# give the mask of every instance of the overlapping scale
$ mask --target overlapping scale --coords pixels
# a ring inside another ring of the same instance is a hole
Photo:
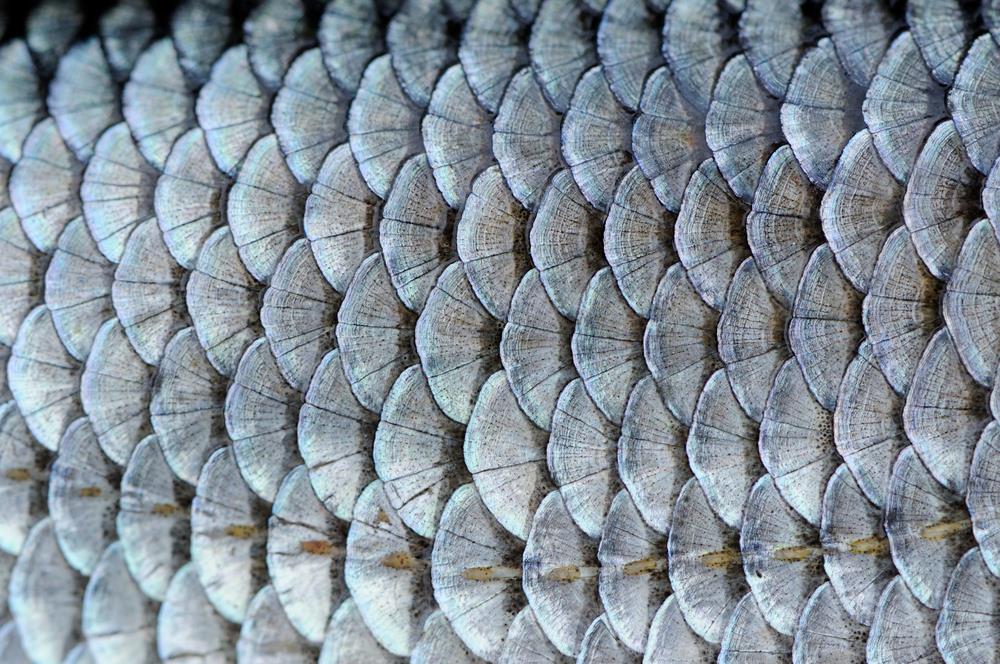
[[[538,7],[533,19],[529,44],[529,55],[533,72],[546,98],[553,108],[560,113],[567,112],[578,80],[591,66],[597,63],[595,39],[597,20],[579,0],[534,0]]]
[[[341,89],[351,93],[357,92],[365,68],[372,59],[384,51],[384,23],[382,19],[382,11],[387,3],[381,3],[377,0],[333,0],[327,4],[318,28],[317,35],[325,66],[334,82]]]
[[[120,91],[114,81],[110,63],[97,37],[92,37],[74,46],[60,60],[52,81],[49,86],[48,108],[66,142],[80,161],[86,163],[93,153],[95,144],[103,131],[121,119],[120,102]]]
[[[266,89],[274,91],[280,86],[284,75],[295,56],[312,42],[306,3],[299,0],[263,0],[249,15],[243,25],[243,36],[253,71]]]
[[[457,59],[456,46],[457,23],[450,15],[445,0],[403,0],[398,10],[389,22],[386,37],[386,42],[392,61],[392,65],[403,89],[411,100],[421,108],[427,108],[434,84],[441,72]]]
[[[167,594],[171,578],[188,561],[190,544],[190,509],[194,494],[193,487],[179,479],[170,468],[155,435],[142,440],[134,451],[121,478],[120,506],[116,520],[116,528],[125,565],[140,590],[152,600],[163,602]]]
[[[5,304],[0,319],[0,342],[7,346],[13,344],[18,328],[25,317],[34,307],[42,301],[44,289],[44,277],[47,264],[47,257],[31,243],[21,227],[21,222],[13,208],[5,207],[0,212],[0,296]]]
[[[993,138],[1000,110],[995,98],[989,91],[995,87],[1000,70],[1000,45],[986,35],[981,35],[973,43],[963,59],[948,96],[948,106],[967,152],[969,159],[981,173],[987,174],[1000,152],[1000,142]]]
[[[153,9],[145,0],[126,0],[106,10],[98,22],[98,31],[106,58],[117,80],[125,79],[130,73],[139,55],[152,40],[155,34],[157,18]]]
[[[194,562],[188,562],[173,575],[157,615],[157,653],[164,662],[183,662],[189,658],[214,658],[227,663],[235,661],[234,649],[239,630],[238,626],[229,622],[214,609],[198,577]]]
[[[303,229],[314,255],[317,265],[330,285],[340,294],[345,294],[357,268],[364,258],[378,249],[378,199],[368,188],[350,151],[350,145],[345,143],[331,150],[324,160],[306,202],[303,224]]]
[[[234,4],[229,0],[182,0],[170,16],[170,29],[172,41],[177,52],[177,60],[185,75],[196,84],[203,84],[209,77],[211,68],[225,49],[234,26],[234,17],[229,14]]]
[[[278,600],[277,594],[271,585],[267,585],[255,595],[249,606],[236,643],[236,654],[239,662],[256,663],[264,664],[268,662],[277,661],[305,664],[315,661],[316,652],[294,629]]]
[[[473,179],[494,161],[491,149],[492,129],[492,116],[477,103],[461,65],[453,65],[444,72],[435,84],[421,127],[424,146],[437,188],[449,206],[454,209],[461,208],[470,191]]]
[[[347,139],[346,120],[350,98],[333,83],[324,67],[320,50],[313,48],[299,55],[291,64],[271,108],[271,122],[278,137],[279,145],[292,172],[301,183],[309,184],[316,180],[326,156],[334,146],[341,144]]]
[[[9,162],[17,162],[22,155],[22,144],[37,121],[45,115],[45,100],[42,94],[41,77],[32,59],[26,43],[23,39],[14,39],[0,47],[0,61],[3,65],[1,69],[0,80],[6,93],[0,103],[0,154]]]
[[[341,360],[340,351],[335,350],[327,354],[317,367],[304,398],[304,402],[299,412],[297,435],[298,449],[309,470],[309,479],[317,496],[328,510],[342,520],[350,520],[356,498],[367,484],[375,477],[371,453],[378,416],[362,406],[353,394]]]
[[[868,631],[865,627],[855,622],[842,607],[837,596],[829,583],[825,583],[815,590],[802,612],[794,638],[792,655],[793,661],[837,661],[854,664],[863,664],[866,660],[865,653]]]
[[[82,631],[91,657],[98,662],[157,662],[155,649],[156,607],[142,592],[131,576],[125,560],[121,543],[114,543],[107,547],[93,571],[84,594],[82,605]]]
[[[169,38],[161,38],[144,51],[137,61],[122,94],[123,115],[144,157],[158,170],[162,170],[173,143],[178,137],[195,124],[195,98],[181,68],[181,55]],[[208,3],[212,0],[189,0],[188,5]]]
[[[241,164],[255,142],[270,131],[268,115],[271,104],[270,96],[251,71],[247,46],[237,45],[227,50],[213,65],[209,79],[199,91],[195,108],[198,124],[204,132],[205,140],[215,163],[221,171],[235,177]]]
[[[24,138],[8,183],[10,201],[21,221],[23,230],[37,249],[51,254],[65,226],[82,212],[82,204],[80,194],[83,166],[75,157],[60,135],[53,119],[47,118],[38,122]]]
[[[0,468],[3,474],[0,480],[0,491],[6,508],[0,516],[0,548],[6,555],[0,554],[0,559],[5,562],[4,569],[13,564],[13,557],[19,553],[32,526],[47,515],[46,497],[51,454],[34,439],[15,403],[9,401],[0,406]]]

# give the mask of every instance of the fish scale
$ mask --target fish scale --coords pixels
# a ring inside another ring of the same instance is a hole
[[[170,7],[148,0],[119,0],[94,10],[78,0],[43,0],[0,17],[0,662],[21,663],[386,663],[935,662],[980,664],[1000,653],[1000,350],[1000,95],[1000,3],[939,0],[184,0]]]

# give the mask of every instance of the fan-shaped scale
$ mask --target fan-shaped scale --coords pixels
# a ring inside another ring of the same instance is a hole
[[[868,663],[877,664],[901,664],[905,662],[925,662],[936,664],[943,662],[937,650],[934,633],[938,613],[922,605],[907,588],[902,577],[898,576],[886,586],[879,601],[869,634],[866,651]]]
[[[223,52],[234,30],[234,20],[230,13],[232,3],[228,0],[184,0],[176,8],[171,16],[170,31],[173,43],[177,53],[177,60],[185,75],[196,84],[203,84],[209,77],[211,68]]]
[[[267,563],[271,585],[277,600],[292,627],[304,639],[315,644],[322,643],[326,626],[333,611],[348,595],[343,579],[347,527],[325,508],[313,491],[306,466],[300,465],[288,473],[283,480],[276,496],[268,524]]]
[[[95,144],[104,130],[121,119],[118,87],[114,81],[110,64],[97,37],[91,37],[71,47],[61,59],[49,87],[47,106],[67,144],[81,162],[86,163],[93,153]]]
[[[972,549],[963,556],[951,576],[936,629],[936,639],[938,648],[948,664],[969,664],[987,661],[996,657],[1000,639],[995,628],[998,618],[997,600],[1000,595],[1000,580],[989,572],[979,549]]]
[[[114,313],[111,296],[113,285],[114,266],[100,252],[83,219],[77,218],[68,224],[60,236],[45,274],[45,299],[60,339],[68,352],[81,361],[85,361],[91,350],[92,343],[100,325]]]
[[[561,167],[560,128],[560,117],[545,99],[542,89],[534,78],[530,69],[526,67],[516,73],[507,87],[497,112],[493,128],[493,151],[503,175],[515,198],[530,210],[534,210],[538,205],[551,175]]]
[[[786,663],[791,660],[792,639],[774,629],[769,625],[752,593],[747,593],[736,605],[725,629],[718,658],[719,664],[736,664],[745,662],[772,661]]]
[[[965,55],[948,95],[948,107],[971,162],[984,175],[988,173],[1000,152],[1000,142],[995,137],[1000,114],[1000,105],[992,92],[1000,82],[1000,45],[986,35],[981,35],[973,43]]]
[[[763,416],[767,393],[780,366],[791,354],[785,338],[788,310],[769,294],[753,258],[747,258],[737,268],[726,296],[726,306],[717,326],[719,354],[726,366],[726,374],[734,393],[744,410],[752,419],[760,421]]]
[[[833,42],[828,38],[823,38],[805,53],[795,68],[780,112],[782,129],[802,169],[814,184],[825,189],[829,183],[837,160],[851,137],[863,126],[862,107],[864,90],[853,83],[838,61]]]
[[[997,318],[1000,307],[1000,292],[997,288],[998,268],[1000,261],[1000,240],[986,220],[981,220],[970,230],[959,253],[951,279],[946,288],[943,301],[943,313],[965,367],[979,384],[989,387],[993,385],[994,373],[1000,354],[995,342],[1000,330],[1000,323]]]
[[[569,664],[573,660],[561,653],[548,639],[540,626],[533,610],[530,605],[523,608],[515,618],[510,627],[498,660],[498,664]]]
[[[150,217],[138,225],[129,237],[116,269],[111,294],[115,311],[133,348],[146,363],[159,366],[166,345],[175,333],[189,324],[184,295],[185,271],[170,255],[156,220]]]
[[[804,270],[795,298],[788,330],[789,343],[801,367],[809,388],[821,406],[828,410],[834,410],[837,399],[837,393],[848,365],[853,358],[863,336],[861,320],[862,295],[852,287],[835,262],[833,251],[825,243],[813,252]]]
[[[905,400],[895,392],[882,373],[869,343],[864,341],[848,366],[841,384],[833,419],[834,439],[838,451],[868,499],[881,508],[884,503],[892,466],[898,452],[909,444],[902,425],[902,411]]]
[[[620,643],[619,647],[641,653],[645,650],[649,627],[657,611],[670,592],[667,570],[666,537],[647,526],[627,491],[621,490],[614,498],[602,531],[598,554],[600,564],[599,591],[608,629]]]
[[[309,664],[316,661],[316,650],[295,631],[280,603],[276,591],[269,583],[256,594],[248,607],[246,617],[241,626],[235,649],[238,662],[249,664],[278,664],[279,662],[293,664]]]
[[[372,254],[360,264],[346,292],[338,314],[337,339],[345,374],[358,401],[369,410],[380,412],[384,401],[399,374],[417,359],[413,343],[414,314],[405,307],[396,294],[381,254]]]
[[[385,198],[404,161],[423,150],[420,134],[421,109],[406,96],[389,61],[388,54],[373,60],[367,67],[347,117],[347,132],[350,137],[351,150],[368,187],[380,198]]]
[[[455,214],[448,206],[435,184],[432,169],[425,153],[409,159],[402,167],[385,201],[379,226],[379,238],[384,262],[400,300],[412,311],[419,313],[438,278],[453,255],[452,237],[454,232]]]
[[[649,629],[649,635],[643,659],[643,664],[664,664],[673,660],[673,658],[694,664],[712,664],[716,661],[719,648],[716,644],[706,641],[690,628],[680,610],[676,597],[672,596],[666,599],[657,612]]]
[[[739,265],[749,255],[745,232],[745,222],[748,206],[736,196],[725,181],[714,160],[708,159],[701,163],[687,184],[675,227],[674,243],[679,257],[692,284],[707,305],[721,311],[725,305],[726,292]]]
[[[296,55],[310,45],[314,39],[305,1],[301,0],[265,0],[252,10],[243,25],[243,36],[253,71],[267,90],[274,91],[280,87],[285,74]]]
[[[954,123],[949,120],[938,125],[925,142],[911,173],[904,197],[903,208],[904,220],[911,233],[911,237],[918,253],[927,267],[938,279],[946,281],[950,278],[963,242],[969,230],[983,215],[980,197],[982,178],[967,157]]]
[[[460,29],[458,22],[450,17],[445,0],[404,0],[389,22],[386,37],[386,41],[396,75],[408,97],[421,108],[427,108],[436,79],[451,64],[457,60],[457,35]]]
[[[185,269],[191,270],[195,268],[200,247],[216,227],[224,222],[225,199],[231,180],[214,165],[202,128],[195,127],[189,130],[177,138],[164,165],[163,172],[157,181],[154,196],[154,205],[157,221],[163,234],[163,240],[174,259]]]
[[[21,550],[30,528],[47,514],[46,497],[51,454],[34,439],[14,402],[8,401],[0,406],[0,482],[0,492],[5,508],[0,517],[0,551],[15,557]],[[6,560],[8,556],[0,554],[0,559]]]
[[[482,502],[503,527],[520,539],[527,539],[532,517],[541,501],[555,487],[549,475],[546,463],[547,432],[536,425],[520,407],[508,380],[506,372],[498,371],[488,378],[480,391],[468,423],[464,443],[465,464],[471,474]]]
[[[661,48],[678,86],[685,98],[703,113],[708,110],[713,88],[723,64],[737,49],[736,20],[723,3],[694,0],[675,0],[667,6],[662,35],[663,39]]]
[[[466,484],[456,489],[442,512],[432,552],[432,580],[435,598],[458,638],[473,654],[494,662],[499,654],[509,627],[518,612],[526,603],[520,586],[522,543],[505,530],[488,511],[473,484]]]
[[[618,288],[610,268],[603,268],[594,275],[583,294],[571,343],[574,362],[590,396],[608,419],[620,426],[627,401],[635,383],[647,373],[642,351],[642,339],[646,322],[631,310]]]
[[[624,646],[611,629],[606,614],[595,619],[588,628],[581,643],[580,651],[576,661],[586,664],[606,663],[611,664],[633,664],[639,661],[638,655]]]
[[[55,68],[60,57],[64,54],[79,32],[84,21],[83,6],[74,0],[43,0],[31,8],[24,22],[25,39],[31,52],[41,71],[46,75],[50,75]]]
[[[911,32],[905,32],[894,40],[882,60],[866,94],[862,109],[866,124],[871,132],[875,147],[885,165],[900,182],[906,182],[922,145],[936,123],[945,116],[944,90],[934,79],[921,57]]]
[[[298,180],[304,184],[310,184],[315,181],[327,155],[333,147],[347,141],[346,119],[351,98],[333,83],[324,67],[321,53],[318,48],[313,48],[298,56],[292,63],[276,96],[271,111],[271,120],[278,138],[279,145],[289,167]]]
[[[373,58],[384,51],[384,25],[380,15],[381,6],[377,0],[333,0],[326,5],[317,32],[317,37],[325,66],[335,84],[341,89],[349,93],[356,93],[366,67]]]
[[[906,6],[906,20],[913,38],[934,78],[943,85],[951,85],[968,46],[972,41],[977,27],[976,11],[972,11],[960,0],[911,0]]]
[[[643,519],[654,531],[664,534],[669,532],[672,508],[683,485],[691,475],[687,462],[685,446],[688,430],[669,412],[652,378],[647,376],[637,383],[630,396],[625,411],[618,444],[618,473]]]
[[[601,66],[595,66],[587,71],[576,86],[563,120],[561,132],[561,149],[563,157],[570,168],[574,179],[587,201],[600,210],[606,211],[612,202],[618,181],[632,168],[631,148],[632,114],[621,106],[613,94]]]
[[[888,1],[867,2],[860,0],[831,0],[824,3],[822,9],[822,24],[830,34],[843,67],[854,82],[861,87],[870,84],[894,34],[903,22]]]
[[[506,183],[498,166],[490,166],[473,180],[456,230],[456,248],[472,290],[485,310],[496,319],[502,321],[507,319],[514,292],[523,275],[531,266],[527,237],[529,214],[514,197]]]
[[[217,372],[200,346],[194,329],[189,327],[176,334],[167,344],[154,379],[149,406],[152,426],[158,437],[158,443],[167,464],[180,479],[191,485],[196,484],[201,467],[211,453],[229,442],[224,420],[224,406],[228,380]]]
[[[243,354],[227,395],[225,406],[225,421],[240,472],[249,487],[265,501],[273,502],[283,476],[301,461],[295,440],[302,394],[287,383],[281,374],[271,346],[265,337],[252,343]]]
[[[254,143],[241,167],[227,199],[227,220],[242,261],[254,278],[263,283],[271,279],[284,252],[300,234],[305,201],[307,194],[288,168],[281,154],[275,134],[269,134]]]
[[[779,117],[780,101],[767,92],[757,80],[747,57],[741,53],[729,60],[720,73],[712,95],[705,121],[706,140],[713,153],[717,166],[734,192],[746,202],[751,202],[760,176],[774,148],[784,142]]]
[[[349,664],[362,658],[373,664],[399,664],[407,660],[391,654],[378,643],[364,623],[353,599],[347,598],[334,613],[330,621],[318,660],[319,664]]]
[[[24,649],[32,654],[35,662],[46,664],[58,664],[81,638],[80,625],[81,607],[86,580],[67,563],[58,547],[51,519],[43,519],[32,528],[10,575],[8,604]]]
[[[946,329],[942,329],[930,339],[917,365],[903,411],[903,426],[915,450],[937,481],[953,491],[964,494],[974,448],[984,427],[992,420],[988,407],[988,396],[985,390],[975,383],[963,367],[953,339]]]
[[[0,296],[5,304],[0,315],[0,342],[8,346],[13,344],[19,326],[29,311],[42,301],[44,289],[44,276],[48,261],[47,257],[32,244],[22,229],[20,221],[12,207],[4,207],[0,212]]]
[[[107,547],[89,579],[83,599],[81,620],[83,633],[90,653],[95,662],[150,663],[157,662],[156,645],[156,605],[146,597],[132,577],[126,563],[122,544],[117,542]]]
[[[194,563],[188,562],[173,575],[158,613],[156,626],[157,654],[164,662],[182,664],[192,657],[196,661],[200,658],[220,664],[233,664],[235,660],[235,644],[239,630],[239,626],[229,622],[216,612],[198,578]]]
[[[432,538],[445,505],[452,492],[468,478],[464,467],[462,449],[464,427],[449,419],[434,400],[427,377],[417,364],[403,371],[396,380],[383,405],[372,453],[377,474],[382,481],[382,489],[387,499],[407,526],[421,536]]]
[[[616,451],[620,428],[605,417],[587,392],[582,381],[576,378],[563,389],[555,408],[547,453],[549,470],[562,495],[566,508],[579,528],[593,538],[599,537],[612,502],[621,485],[616,466]]]
[[[701,392],[692,420],[687,442],[688,461],[708,503],[716,515],[732,528],[740,528],[746,499],[755,481],[764,471],[757,452],[758,424],[745,414],[738,402],[724,371],[718,370],[710,377]]]
[[[868,629],[852,619],[844,609],[830,584],[825,582],[813,593],[802,612],[794,637],[792,657],[794,662],[840,662],[844,664],[865,664],[866,660],[865,652],[868,634]]]
[[[676,212],[680,209],[685,188],[691,175],[702,161],[711,155],[704,136],[704,111],[699,111],[686,100],[679,89],[668,67],[659,67],[646,79],[639,105],[639,113],[633,122],[632,139],[632,152],[638,165],[651,184],[658,199],[669,211]]]
[[[740,537],[740,544],[744,573],[758,607],[766,623],[785,636],[794,636],[799,617],[813,591],[826,578],[822,568],[822,550],[819,545],[819,533],[795,512],[782,497],[772,477],[764,474],[755,484],[747,497]],[[738,609],[731,620],[737,620]],[[725,637],[722,645],[725,652]]]
[[[330,285],[340,294],[345,293],[357,268],[362,260],[378,248],[377,225],[379,200],[368,188],[350,151],[350,146],[345,143],[331,150],[324,160],[306,201],[303,228],[319,268]]]
[[[537,13],[532,24],[529,46],[529,54],[533,73],[549,103],[560,113],[564,113],[569,109],[575,86],[582,75],[597,62],[596,44],[597,18],[588,12],[582,2],[575,0],[540,0]]]
[[[30,431],[43,446],[54,452],[58,447],[59,441],[69,424],[83,413],[80,401],[80,377],[84,367],[64,349],[54,326],[51,312],[42,304],[29,313],[19,328],[6,365],[6,374],[8,386]]]
[[[178,137],[195,124],[195,97],[181,67],[181,54],[169,38],[161,38],[146,49],[137,61],[128,82],[124,85],[122,97],[123,114],[142,154],[156,170],[162,170],[173,143]],[[218,33],[213,30],[211,40],[219,44]],[[207,2],[207,0],[189,0],[189,3]]]
[[[371,455],[378,415],[364,408],[353,395],[341,361],[340,351],[334,350],[327,354],[316,368],[300,409],[297,434],[299,452],[307,465],[311,484],[318,498],[331,513],[345,521],[350,520],[356,498],[362,490],[375,476]]]
[[[426,113],[421,124],[423,141],[436,186],[448,205],[455,209],[461,208],[470,191],[473,179],[494,162],[491,146],[493,117],[479,106],[467,81],[461,65],[457,64],[447,69],[434,86]]]
[[[639,315],[648,318],[656,287],[669,265],[677,260],[673,248],[673,227],[676,217],[660,205],[651,186],[638,167],[633,167],[619,182],[604,225],[604,251],[620,290],[631,308]]]
[[[157,18],[151,6],[144,0],[124,0],[103,13],[98,21],[98,31],[107,61],[116,80],[124,80],[129,75],[138,57],[155,36]]]
[[[97,334],[81,378],[81,400],[102,449],[117,465],[125,465],[137,443],[151,432],[149,409],[154,368],[144,363],[130,344],[121,323],[113,318],[102,325]]]
[[[430,569],[431,543],[408,529],[390,503],[380,480],[375,480],[367,486],[358,499],[348,535],[345,580],[365,624],[383,648],[400,657],[408,656],[419,639],[424,622],[435,608]]]
[[[323,278],[307,240],[303,238],[298,240],[288,248],[278,264],[263,298],[260,313],[262,324],[284,379],[298,391],[305,392],[315,369],[327,351],[335,345],[335,333],[337,312],[341,301],[341,295],[332,289]]]
[[[10,200],[21,222],[25,233],[39,251],[50,253],[54,250],[58,238],[68,223],[81,214],[80,185],[84,166],[77,160],[60,135],[53,119],[47,118],[38,123],[24,138],[23,148],[10,174],[8,188]]]
[[[190,508],[194,493],[193,487],[177,478],[169,467],[156,437],[149,436],[137,445],[121,479],[120,501],[116,527],[125,564],[141,591],[154,601],[164,601],[173,574],[188,561],[190,546]]]
[[[676,264],[669,268],[657,287],[650,309],[650,318],[644,337],[644,353],[646,361],[668,408],[682,423],[689,425],[702,387],[710,375],[723,365],[717,354],[716,332],[719,314],[702,301],[692,285],[682,265]]]
[[[627,0],[616,0],[608,2],[603,12],[597,35],[597,49],[603,72],[613,93],[622,105],[633,112],[638,109],[643,89],[643,84],[649,73],[662,63],[660,48],[661,37],[658,13],[644,3]]]
[[[721,643],[728,623],[739,601],[749,590],[742,570],[739,540],[739,532],[730,528],[714,514],[696,478],[691,478],[684,486],[675,504],[668,544],[668,567],[673,595],[686,622],[698,636],[714,644]]]
[[[939,609],[944,597],[949,577],[963,554],[974,545],[971,522],[962,497],[941,486],[926,469],[912,447],[902,450],[894,465],[884,508],[884,523],[894,564],[909,588],[921,603],[931,608]]]
[[[22,155],[22,144],[36,123],[45,113],[45,100],[43,96],[41,77],[32,59],[26,43],[23,39],[13,39],[0,47],[0,85],[6,91],[0,103],[0,154],[4,159],[16,163]]]
[[[198,94],[195,109],[199,125],[203,131],[208,148],[217,167],[226,174],[236,177],[241,164],[256,141],[271,131],[268,117],[271,104],[271,97],[254,75],[251,69],[247,45],[242,44],[230,47],[212,66],[210,77]]]
[[[893,228],[900,224],[903,198],[903,189],[881,161],[870,132],[865,129],[854,135],[844,149],[833,172],[820,208],[820,213],[824,234],[841,270],[855,288],[863,293],[868,291],[880,249]]]
[[[562,315],[573,320],[577,317],[580,302],[590,278],[605,264],[601,249],[603,215],[588,203],[566,168],[556,174],[550,182],[541,201],[530,232],[530,244],[532,259],[550,298]]]
[[[973,524],[973,531],[985,563],[994,573],[1000,569],[1000,542],[997,538],[1000,533],[1000,494],[997,490],[995,478],[1000,458],[1000,424],[992,422],[985,429],[977,444],[970,470],[966,500]]]
[[[864,625],[870,625],[879,599],[886,584],[891,581],[896,572],[891,559],[889,545],[882,522],[882,511],[865,497],[846,465],[840,465],[827,484],[823,500],[820,536],[823,550],[824,568],[838,599],[837,603],[844,608],[852,620]]]
[[[748,0],[739,20],[739,35],[745,54],[761,84],[774,97],[783,98],[793,75],[794,70],[800,58],[819,30],[808,10],[810,6],[796,3],[790,5],[779,0]]]
[[[260,296],[260,287],[241,262],[229,228],[225,227],[216,230],[205,240],[199,252],[197,262],[188,280],[186,292],[186,304],[200,343],[213,367],[228,378],[233,376],[244,350],[262,331],[257,309]]]
[[[827,482],[840,461],[834,441],[833,415],[819,404],[808,389],[802,370],[794,359],[789,359],[781,367],[775,377],[769,393],[760,428],[759,448],[762,462],[771,474],[780,493],[793,509],[814,526],[819,525],[823,492]]]
[[[530,27],[522,22],[511,3],[476,0],[464,28],[458,51],[458,56],[470,87],[480,105],[492,114],[497,112],[506,87],[519,69],[528,63],[527,43]]]
[[[409,660],[412,664],[431,664],[435,662],[453,662],[457,664],[480,664],[485,661],[473,654],[457,635],[445,615],[440,611],[436,611],[426,619],[421,638],[414,647]]]
[[[863,320],[871,348],[884,374],[898,393],[905,394],[908,390],[921,355],[932,334],[941,325],[940,302],[941,285],[921,262],[911,241],[908,229],[902,226],[891,233],[880,252],[863,306]]]
[[[552,492],[543,500],[535,514],[523,556],[523,587],[539,627],[552,646],[568,657],[575,657],[579,652],[581,642],[591,622],[601,613],[597,592],[599,571],[596,540],[592,540],[576,526],[559,492]],[[501,661],[515,661],[510,650],[501,657]],[[511,626],[512,631],[521,627],[516,619]]]
[[[251,491],[242,478],[231,446],[214,451],[202,468],[191,510],[191,557],[199,582],[214,610],[229,622],[242,623],[252,598],[267,581],[265,550],[267,535],[267,506]]]
[[[116,538],[115,519],[118,509],[121,472],[117,465],[102,451],[95,431],[87,418],[79,418],[70,426],[60,442],[59,451],[51,467],[47,503],[55,535],[67,563],[82,574],[90,576],[104,549]]]

